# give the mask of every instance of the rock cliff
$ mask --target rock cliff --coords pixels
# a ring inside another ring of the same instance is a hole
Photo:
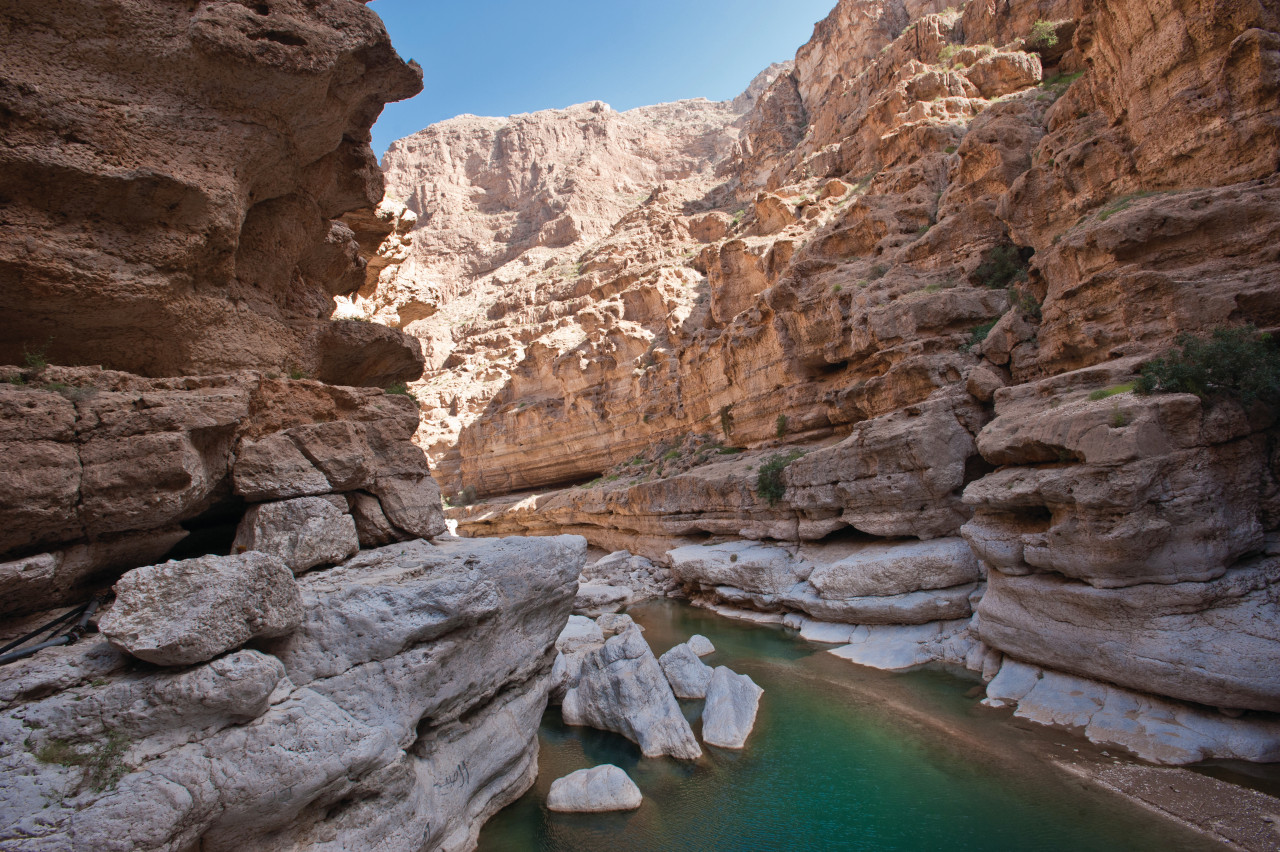
[[[7,307],[0,325],[0,362],[15,363],[36,352],[59,364],[94,364],[155,377],[252,369],[299,371],[339,384],[386,385],[421,373],[418,344],[385,328],[329,322],[335,295],[356,291],[364,279],[364,263],[344,214],[374,208],[382,198],[383,180],[369,145],[369,130],[385,102],[406,98],[421,90],[421,70],[399,60],[377,15],[354,0],[166,3],[142,0],[36,2],[17,0],[0,16],[0,210],[0,293]]]
[[[382,204],[383,178],[369,147],[369,129],[385,102],[417,93],[422,72],[398,59],[377,16],[356,0],[20,2],[0,11],[0,347],[0,656],[0,848],[17,850],[472,849],[484,820],[532,786],[537,769],[537,730],[551,690],[555,645],[574,604],[586,546],[581,538],[468,542],[449,535],[426,455],[413,442],[421,410],[396,384],[423,374],[420,341],[380,324],[332,318],[336,296],[354,293],[379,272],[360,256],[404,233],[411,219]]]
[[[1211,395],[1133,393],[1133,380],[1180,336],[1231,326],[1280,327],[1280,183],[1280,20],[1272,4],[1069,0],[1001,3],[841,0],[803,48],[733,104],[684,103],[619,114],[597,104],[503,120],[457,118],[401,142],[387,158],[388,184],[407,212],[390,211],[382,270],[345,309],[406,329],[425,340],[428,368],[413,386],[427,411],[418,439],[433,458],[442,491],[466,506],[450,510],[464,535],[581,533],[598,547],[635,552],[669,567],[695,599],[840,638],[843,657],[893,667],[937,658],[971,666],[991,679],[1004,665],[1045,675],[1038,692],[1004,689],[993,702],[1042,701],[1035,719],[1085,728],[1089,719],[1043,709],[1067,680],[1094,684],[1099,710],[1090,735],[1172,763],[1218,754],[1274,760],[1279,693],[1262,660],[1280,658],[1280,613],[1272,564],[1279,528],[1274,410]],[[1137,729],[1101,721],[1118,706],[1140,707]],[[1235,746],[1205,733],[1225,719],[1240,734]]]

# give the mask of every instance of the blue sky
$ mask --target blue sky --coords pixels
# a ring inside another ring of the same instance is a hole
[[[463,113],[500,116],[602,99],[618,110],[692,97],[722,100],[736,96],[768,63],[790,59],[812,33],[813,26],[835,6],[835,0],[502,0],[443,2],[437,0],[376,0],[370,5],[385,21],[397,50],[405,59],[416,59],[425,69],[425,91],[409,101],[388,105],[373,131],[373,148],[380,158],[389,144],[430,124]]]

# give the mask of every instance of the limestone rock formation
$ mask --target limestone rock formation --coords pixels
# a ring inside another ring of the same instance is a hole
[[[581,539],[566,537],[527,541],[408,543],[365,552],[337,568],[300,577],[302,623],[288,636],[181,670],[140,667],[101,638],[49,651],[15,665],[0,685],[0,766],[7,795],[0,802],[0,841],[5,847],[143,852],[198,846],[210,850],[295,848],[325,836],[335,847],[404,850],[473,848],[482,821],[529,788],[536,772],[536,730],[545,706],[554,642],[568,616],[586,548]]]
[[[565,689],[562,707],[565,722],[571,725],[585,725],[619,733],[637,743],[646,757],[668,755],[682,759],[695,759],[701,755],[701,750],[652,651],[635,625],[630,625],[597,647],[584,651],[577,673]]]
[[[126,573],[115,586],[115,599],[110,611],[100,621],[99,630],[114,644],[138,658],[157,665],[180,666],[206,662],[253,639],[278,637],[296,630],[302,619],[299,591],[287,567],[276,557],[252,551],[237,556],[200,558],[140,568]]]
[[[249,550],[263,552],[280,558],[291,571],[298,574],[317,566],[342,562],[354,555],[360,547],[355,521],[346,511],[347,502],[339,496],[328,499],[321,497],[308,497],[254,505],[241,520],[233,546],[236,551]]]
[[[754,726],[763,690],[746,675],[740,675],[723,666],[717,666],[707,689],[702,728],[703,739],[707,744],[732,749],[742,749]]]
[[[676,697],[682,699],[702,699],[706,697],[708,687],[713,675],[713,670],[701,661],[690,645],[682,643],[675,646],[660,656],[658,661]]]
[[[695,634],[685,643],[699,658],[709,655],[715,652],[715,648],[710,640],[700,634]]]
[[[616,612],[632,601],[632,592],[629,588],[595,583],[580,583],[574,607],[575,614],[593,617],[608,613]]]
[[[361,526],[367,544],[441,535],[446,529],[439,497],[424,454],[411,442],[419,413],[407,398],[373,389],[348,388],[248,374],[149,380],[132,374],[84,368],[48,367],[38,373],[0,368],[12,382],[0,382],[0,468],[7,486],[0,490],[0,508],[8,522],[0,533],[0,611],[19,614],[83,600],[130,569],[159,562],[190,537],[197,553],[231,553],[236,524],[249,513],[239,545],[274,551],[296,570],[349,557]],[[346,509],[348,499],[358,507],[354,530]],[[284,513],[281,524],[264,520]]]
[[[559,812],[582,812],[586,813],[633,810],[639,808],[643,799],[640,790],[621,768],[608,764],[592,768],[580,770],[554,781],[548,794],[547,805],[549,810]]]
[[[790,65],[773,69],[733,111],[746,111],[709,136],[702,124],[660,126],[675,150],[702,144],[698,167],[654,181],[620,210],[600,204],[589,235],[543,226],[612,190],[608,170],[550,194],[541,224],[477,247],[421,216],[408,235],[414,244],[458,247],[425,277],[409,260],[388,271],[362,304],[371,315],[390,318],[414,288],[431,287],[433,318],[414,328],[438,357],[416,385],[430,411],[419,434],[446,492],[482,498],[450,512],[464,535],[579,533],[607,551],[626,549],[668,569],[691,599],[732,616],[790,625],[855,662],[891,669],[944,660],[992,677],[1007,660],[1139,695],[1134,713],[1163,714],[1164,701],[1274,715],[1275,599],[1280,480],[1274,410],[1216,394],[1134,394],[1136,375],[1184,334],[1205,335],[1222,326],[1279,330],[1280,110],[1275,99],[1280,16],[1269,4],[1159,8],[1145,1],[968,3],[840,0]],[[408,145],[388,165],[389,181],[413,209],[435,177],[451,189],[458,181],[439,153],[411,155]],[[512,166],[520,187],[549,185],[541,171],[579,151],[577,137]],[[570,121],[605,132],[617,118],[583,109],[502,126]],[[1241,754],[1217,737],[1177,754]]]
[[[380,21],[370,7],[345,0],[274,0],[260,5],[214,0],[193,5],[136,0],[34,2],[19,0],[6,6],[6,37],[0,49],[0,107],[7,143],[0,162],[7,214],[5,237],[0,243],[0,291],[7,306],[0,338],[0,361],[12,364],[39,350],[57,364],[96,364],[150,376],[227,372],[240,369],[297,370],[342,384],[388,385],[421,372],[420,344],[386,328],[357,328],[363,346],[380,340],[386,352],[339,363],[331,350],[352,330],[329,326],[333,296],[357,291],[366,273],[353,232],[338,219],[350,211],[371,210],[382,200],[383,180],[369,145],[369,130],[385,102],[406,98],[421,90],[421,71],[398,58]],[[60,55],[59,45],[78,44],[74,60]]]

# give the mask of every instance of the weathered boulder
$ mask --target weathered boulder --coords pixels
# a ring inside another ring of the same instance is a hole
[[[557,812],[581,812],[586,813],[633,810],[640,807],[642,800],[642,793],[622,768],[607,764],[593,768],[580,770],[553,781],[547,799],[547,809]]]
[[[659,663],[676,697],[683,699],[701,699],[706,697],[707,689],[713,674],[712,668],[703,663],[689,645],[681,643],[675,646],[659,657]]]
[[[279,502],[259,504],[250,507],[241,521],[233,545],[238,552],[257,551],[277,557],[296,575],[317,566],[341,562],[354,555],[360,547],[355,521],[346,511],[346,501],[340,498],[304,497]]]
[[[284,636],[297,628],[303,619],[298,588],[288,568],[276,557],[253,551],[229,557],[212,556],[139,568],[126,573],[115,585],[116,598],[110,611],[99,621],[99,629],[109,640],[136,657],[162,666],[186,665],[208,661],[253,639]]]
[[[701,750],[654,655],[638,629],[632,625],[583,657],[578,677],[566,690],[562,705],[564,720],[571,725],[585,725],[619,733],[637,743],[646,757],[668,755],[683,759],[695,759],[701,755]]]
[[[614,613],[631,602],[633,594],[629,588],[595,583],[581,583],[575,601],[575,614],[593,617],[608,613]]]
[[[929,589],[943,589],[975,582],[982,578],[977,561],[968,545],[961,538],[948,538],[922,542],[876,542],[857,549],[848,556],[817,564],[807,580],[821,598],[830,600],[848,599],[857,597],[898,595]]]
[[[700,634],[695,634],[689,638],[685,644],[699,657],[703,657],[715,652],[715,648],[710,640]]]
[[[715,669],[707,690],[706,701],[702,718],[702,732],[704,743],[730,749],[742,749],[754,726],[763,690],[754,683],[749,676],[736,674],[726,667],[720,666]]]

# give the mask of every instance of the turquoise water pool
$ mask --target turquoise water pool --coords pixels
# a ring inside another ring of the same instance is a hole
[[[630,610],[658,655],[695,632],[709,636],[718,650],[705,661],[749,674],[765,691],[755,730],[741,753],[705,747],[702,760],[643,759],[634,745],[618,735],[563,724],[557,708],[548,711],[541,729],[540,775],[536,787],[492,819],[480,836],[481,852],[723,852],[870,850],[1014,850],[1018,852],[1216,849],[1220,847],[1075,781],[1037,757],[1051,744],[1074,745],[1057,734],[1020,729],[1004,715],[978,707],[973,683],[948,673],[926,671],[894,676],[862,669],[830,655],[781,628],[738,623],[676,602],[655,602]],[[646,798],[638,812],[605,815],[553,814],[544,807],[550,782],[571,771],[610,762],[628,771]],[[682,702],[692,720],[701,702]]]

